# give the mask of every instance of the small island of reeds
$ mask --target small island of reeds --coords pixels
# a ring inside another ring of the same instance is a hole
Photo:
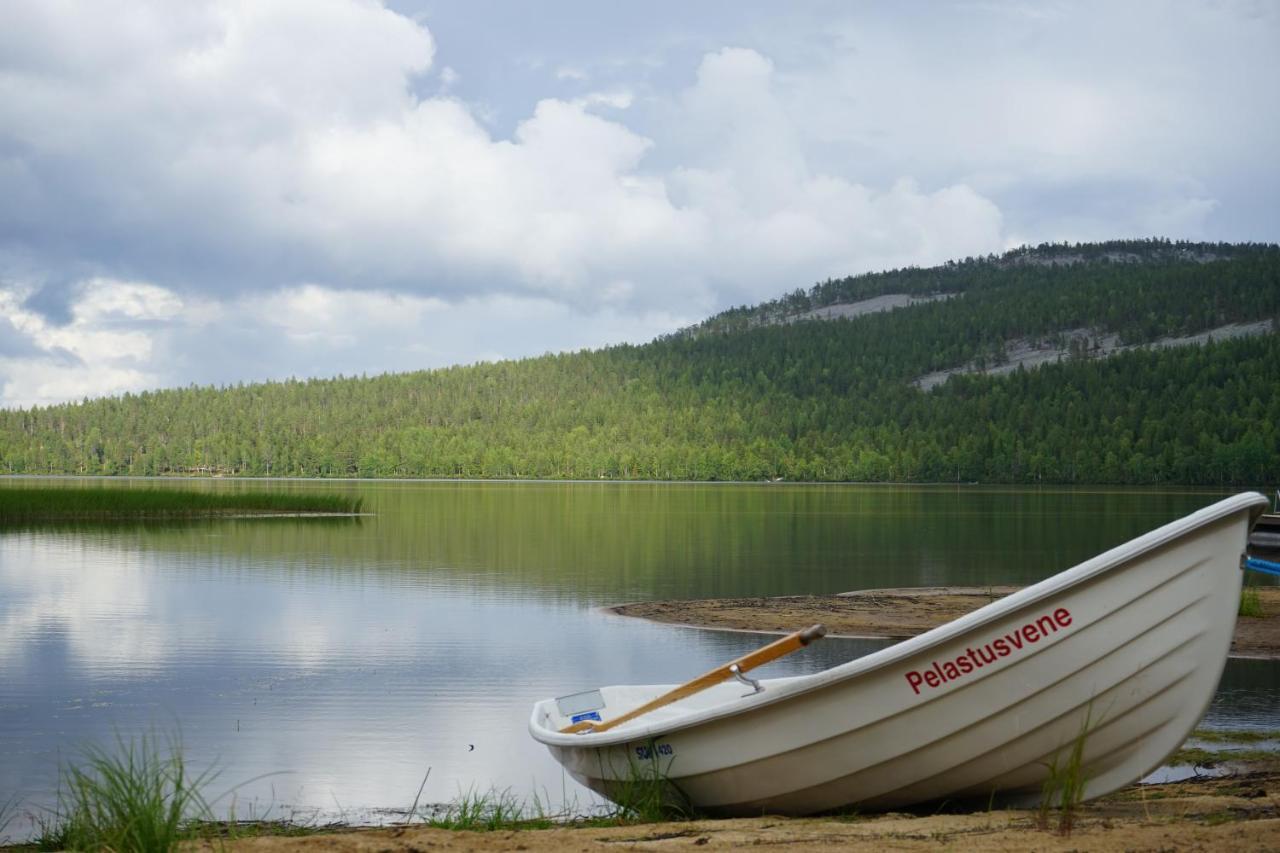
[[[216,492],[163,488],[114,488],[20,486],[0,489],[0,524],[54,521],[112,521],[190,519],[235,516],[301,515],[351,515],[360,513],[362,498],[330,494],[297,494],[253,491],[239,492]]]

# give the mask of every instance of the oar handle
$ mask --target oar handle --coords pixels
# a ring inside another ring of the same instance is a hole
[[[641,706],[616,718],[604,722],[582,721],[561,729],[561,733],[598,733],[622,724],[649,712],[665,706],[754,668],[779,658],[808,645],[826,634],[826,628],[819,623],[808,628],[794,632],[761,648],[720,666],[684,684],[677,687]]]

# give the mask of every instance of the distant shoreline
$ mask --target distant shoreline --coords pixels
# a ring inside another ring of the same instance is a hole
[[[1270,492],[1271,486],[1245,486],[1235,487],[1188,483],[1137,484],[1007,483],[973,481],[957,482],[849,480],[673,480],[612,478],[598,479],[518,478],[372,477],[319,477],[315,476],[162,474],[158,475],[120,474],[25,474],[0,474],[0,481],[49,480],[111,482],[194,482],[217,481],[264,482],[349,483],[499,484],[697,486],[805,487],[863,487],[883,489],[906,488],[994,490],[1004,492],[1069,492],[1077,494],[1130,493],[1227,495],[1248,491]]]

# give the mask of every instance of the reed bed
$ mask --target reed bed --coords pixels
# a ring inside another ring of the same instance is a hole
[[[354,514],[360,511],[363,499],[331,494],[297,494],[249,491],[245,492],[210,492],[180,489],[154,488],[20,487],[0,488],[0,523],[44,521],[99,521],[198,518],[229,515],[314,514]]]

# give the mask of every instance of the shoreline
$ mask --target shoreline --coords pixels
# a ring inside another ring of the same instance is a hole
[[[922,634],[1022,588],[1009,586],[979,587],[930,587],[873,589],[822,596],[798,596],[652,601],[633,602],[599,608],[607,614],[690,628],[771,634],[785,634],[818,622],[827,626],[827,637],[898,641]],[[1238,616],[1229,657],[1280,661],[1280,587],[1251,587],[1258,592],[1263,615],[1258,617]]]
[[[372,828],[328,826],[303,834],[270,834],[273,827],[239,827],[241,833],[184,842],[178,848],[189,853],[214,853],[218,851],[394,853],[435,849],[463,851],[515,850],[543,853],[573,850],[637,849],[654,851],[700,847],[728,850],[761,845],[784,845],[788,851],[854,850],[881,853],[885,850],[1023,851],[1038,850],[1149,851],[1179,849],[1229,849],[1280,850],[1280,760],[1231,765],[1228,775],[1194,777],[1180,781],[1130,786],[1075,808],[1069,833],[1059,832],[1059,810],[992,808],[972,810],[937,808],[914,811],[808,817],[762,817],[629,822],[604,825],[581,822],[547,826],[537,821],[471,829],[450,829],[415,823]]]
[[[482,478],[448,477],[383,477],[226,474],[222,475],[200,474],[74,474],[0,473],[0,481],[47,480],[137,481],[152,482],[185,481],[214,481],[332,483],[517,484],[584,485],[607,484],[632,485],[747,486],[775,487],[851,487],[1010,491],[1022,493],[1058,493],[1095,494],[1134,493],[1203,495],[1224,497],[1246,491],[1268,492],[1270,486],[1248,486],[1228,487],[1207,483],[1124,484],[970,481],[956,482],[899,480],[804,480],[796,479],[706,480],[602,478],[540,478],[504,477]]]
[[[1195,763],[1192,776],[1171,781],[1133,784],[1070,809],[1067,832],[1062,832],[1063,813],[1058,809],[931,805],[901,811],[869,813],[850,812],[804,817],[768,815],[742,818],[616,819],[530,814],[519,809],[488,824],[486,814],[477,811],[465,825],[431,824],[428,819],[379,826],[263,820],[197,821],[195,834],[178,842],[174,849],[187,853],[282,852],[417,853],[430,848],[460,851],[518,850],[533,853],[619,848],[658,851],[698,846],[727,850],[763,845],[785,845],[788,851],[852,850],[880,853],[886,849],[932,851],[942,847],[957,851],[1090,850],[1111,853],[1184,849],[1243,849],[1280,851],[1280,754],[1239,756],[1223,750]],[[33,842],[0,844],[0,853],[36,853],[40,848]]]

